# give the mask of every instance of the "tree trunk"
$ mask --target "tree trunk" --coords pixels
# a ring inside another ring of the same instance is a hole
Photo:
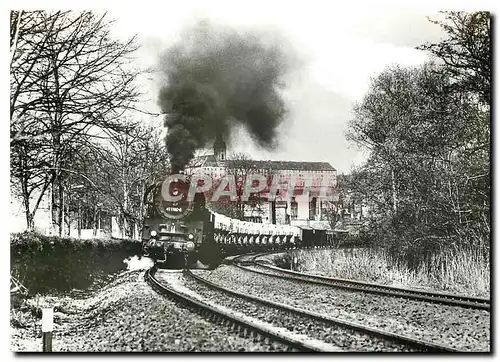
[[[17,15],[15,31],[13,42],[13,43],[10,49],[10,63],[12,66],[12,60],[13,62],[14,55],[17,49],[18,38],[20,29],[21,18],[23,13],[22,9],[21,11],[18,11],[18,15]]]
[[[81,238],[81,231],[82,225],[81,204],[79,200],[78,207],[78,238]]]
[[[99,207],[98,216],[97,227],[99,231],[99,236],[100,238],[102,234],[101,231],[101,215],[102,217],[101,213],[102,211],[101,207]]]
[[[68,202],[66,206],[65,220],[67,220],[66,223],[67,229],[67,233],[66,233],[68,237],[71,236],[71,219],[70,206]]]
[[[97,235],[97,218],[98,216],[97,205],[95,205],[94,210],[93,227],[93,236],[96,237]]]
[[[35,226],[34,223],[34,216],[31,212],[27,211],[26,213],[27,229],[29,231],[34,231]]]
[[[127,233],[127,224],[125,213],[122,213],[121,221],[122,219],[121,232],[122,238],[125,238]]]
[[[398,204],[396,189],[396,183],[394,170],[395,169],[391,168],[391,178],[392,188],[393,206],[393,210],[395,214],[397,211],[397,202]]]
[[[34,231],[34,212],[32,213],[30,209],[30,193],[28,190],[28,179],[27,172],[23,171],[21,178],[20,176],[21,186],[21,190],[22,194],[23,204],[26,220],[27,230],[30,231]],[[21,152],[20,158],[21,168],[24,170],[26,167],[23,157],[25,155]]]
[[[146,192],[146,186],[147,188],[146,182],[144,182],[142,183],[141,192],[141,205],[139,209],[140,215],[139,214],[138,229],[141,230],[142,230],[144,225],[144,219],[146,215],[147,211],[147,206],[144,201],[144,196]]]
[[[49,234],[50,236],[54,235],[54,226],[53,219],[54,221],[53,207],[54,203],[53,196],[53,185],[49,185],[47,189],[49,194],[48,197],[48,204],[50,220],[49,229]]]
[[[127,174],[125,164],[122,170],[122,179],[123,185],[122,183],[123,199],[123,225],[122,236],[123,238],[127,234],[128,226],[127,218],[126,217],[126,213],[128,209],[128,193],[126,179]],[[125,163],[126,165],[126,161],[125,159]]]
[[[61,176],[59,174],[57,179],[58,193],[58,198],[59,206],[57,218],[58,223],[59,227],[59,236],[61,237],[63,236],[64,226],[64,194],[62,184]]]
[[[122,238],[126,238],[126,234],[127,226],[126,218],[124,213],[123,212],[120,218],[121,223],[120,221],[121,234]]]
[[[53,170],[52,199],[52,203],[55,214],[53,217],[54,223],[58,228],[58,235],[62,238],[63,228],[63,221],[64,209],[63,211],[64,202],[63,198],[64,198],[62,186],[62,180],[60,168],[60,154],[61,148],[60,139],[61,135],[58,131],[54,131],[52,138],[53,137],[52,141],[54,150],[53,161]],[[57,123],[56,119],[54,119],[54,123],[58,124]],[[55,203],[58,202],[58,205]]]
[[[29,195],[25,191],[23,186],[23,203],[26,220],[27,230],[29,231],[33,231],[34,229],[34,215],[30,212]]]
[[[57,213],[56,194],[57,196],[56,187],[56,177],[54,177],[54,181],[51,186],[51,201],[50,199],[51,206],[52,228],[55,234],[56,231],[57,223]]]

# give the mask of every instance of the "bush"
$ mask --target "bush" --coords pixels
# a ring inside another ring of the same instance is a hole
[[[50,293],[55,294],[68,292],[74,289],[87,289],[94,283],[102,282],[108,275],[125,268],[124,258],[141,253],[141,243],[133,240],[105,239],[82,240],[71,238],[61,238],[53,236],[46,236],[32,232],[11,234],[10,242],[11,264],[11,274],[16,276],[23,285],[27,287],[30,293]]]
[[[273,264],[280,268],[286,269],[290,269],[292,268],[292,264],[293,258],[290,251],[286,253],[274,256],[273,260]]]
[[[273,257],[273,264],[278,267],[285,269],[293,270],[298,271],[296,270],[301,270],[302,258],[303,253],[299,250],[294,251],[288,251],[285,253],[277,255]]]
[[[427,260],[409,266],[406,256],[400,258],[396,257],[386,248],[348,248],[344,249],[308,250],[300,250],[286,253],[275,257],[274,262],[276,266],[286,269],[291,269],[292,258],[298,258],[293,270],[334,277],[373,282],[384,284],[407,287],[421,287],[467,295],[488,296],[490,292],[490,277],[489,259],[483,256],[480,251],[464,249],[447,249],[429,256]]]

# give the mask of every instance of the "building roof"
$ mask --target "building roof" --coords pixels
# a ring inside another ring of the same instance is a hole
[[[262,169],[285,170],[294,170],[317,171],[337,171],[327,162],[322,162],[288,161],[273,161],[269,160],[265,161],[256,160],[254,161],[250,161],[255,164],[255,168]]]
[[[327,162],[317,162],[295,161],[283,161],[261,160],[244,160],[245,164],[252,168],[266,170],[282,170],[315,171],[336,171],[336,169]],[[206,155],[202,156],[196,157],[189,163],[188,167],[225,167],[227,161],[218,161],[214,155]]]

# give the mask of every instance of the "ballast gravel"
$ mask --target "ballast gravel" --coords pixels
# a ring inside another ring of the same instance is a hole
[[[53,351],[92,352],[104,352],[109,351],[122,352],[147,351],[158,352],[208,352],[231,351],[235,352],[256,351],[278,351],[283,347],[275,343],[267,343],[250,338],[243,338],[235,331],[226,326],[215,324],[203,318],[194,312],[156,293],[144,280],[144,271],[126,272],[109,286],[102,289],[92,296],[84,299],[60,298],[45,298],[44,303],[56,307],[54,317]],[[11,328],[11,351],[15,352],[42,351],[42,344],[40,324],[40,318],[34,318],[33,322],[21,327]]]
[[[389,352],[412,351],[412,349],[396,343],[371,336],[349,329],[316,320],[291,312],[284,311],[278,308],[267,306],[257,302],[249,301],[239,297],[231,295],[201,283],[188,276],[179,276],[183,284],[206,299],[216,301],[217,304],[224,306],[243,313],[249,316],[254,317],[266,323],[270,323],[279,328],[285,328],[293,332],[305,335],[316,340],[324,341],[330,344],[338,346],[340,351],[374,352]]]
[[[341,319],[431,342],[446,345],[465,351],[486,352],[490,351],[490,313],[486,311],[441,305],[431,303],[377,295],[291,281],[265,276],[251,272],[245,271],[235,266],[222,265],[214,271],[196,271],[196,273],[210,281],[245,294],[253,295]]]

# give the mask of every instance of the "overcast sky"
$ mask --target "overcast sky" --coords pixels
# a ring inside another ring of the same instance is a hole
[[[245,151],[255,158],[262,159],[309,161],[327,161],[340,172],[349,172],[352,165],[361,163],[365,155],[344,138],[353,103],[362,99],[369,86],[370,78],[391,64],[418,65],[429,59],[427,54],[414,48],[422,43],[439,41],[444,35],[439,26],[432,24],[426,18],[439,19],[442,15],[429,11],[374,9],[364,11],[338,10],[331,6],[314,7],[296,3],[285,7],[275,5],[255,6],[241,4],[231,6],[208,2],[204,5],[182,1],[176,6],[127,10],[109,9],[109,17],[117,19],[112,29],[119,37],[127,37],[137,33],[141,47],[138,57],[138,63],[142,67],[155,67],[161,53],[178,38],[182,28],[193,24],[200,19],[208,19],[217,24],[229,25],[237,28],[257,27],[281,32],[290,40],[305,65],[291,76],[284,95],[290,111],[282,129],[281,148],[273,152],[260,151],[242,129],[231,140],[230,151]],[[158,77],[153,76],[143,84],[149,100],[144,107],[153,112],[159,112],[156,102],[159,85]],[[160,126],[163,121],[159,117],[157,121]]]

